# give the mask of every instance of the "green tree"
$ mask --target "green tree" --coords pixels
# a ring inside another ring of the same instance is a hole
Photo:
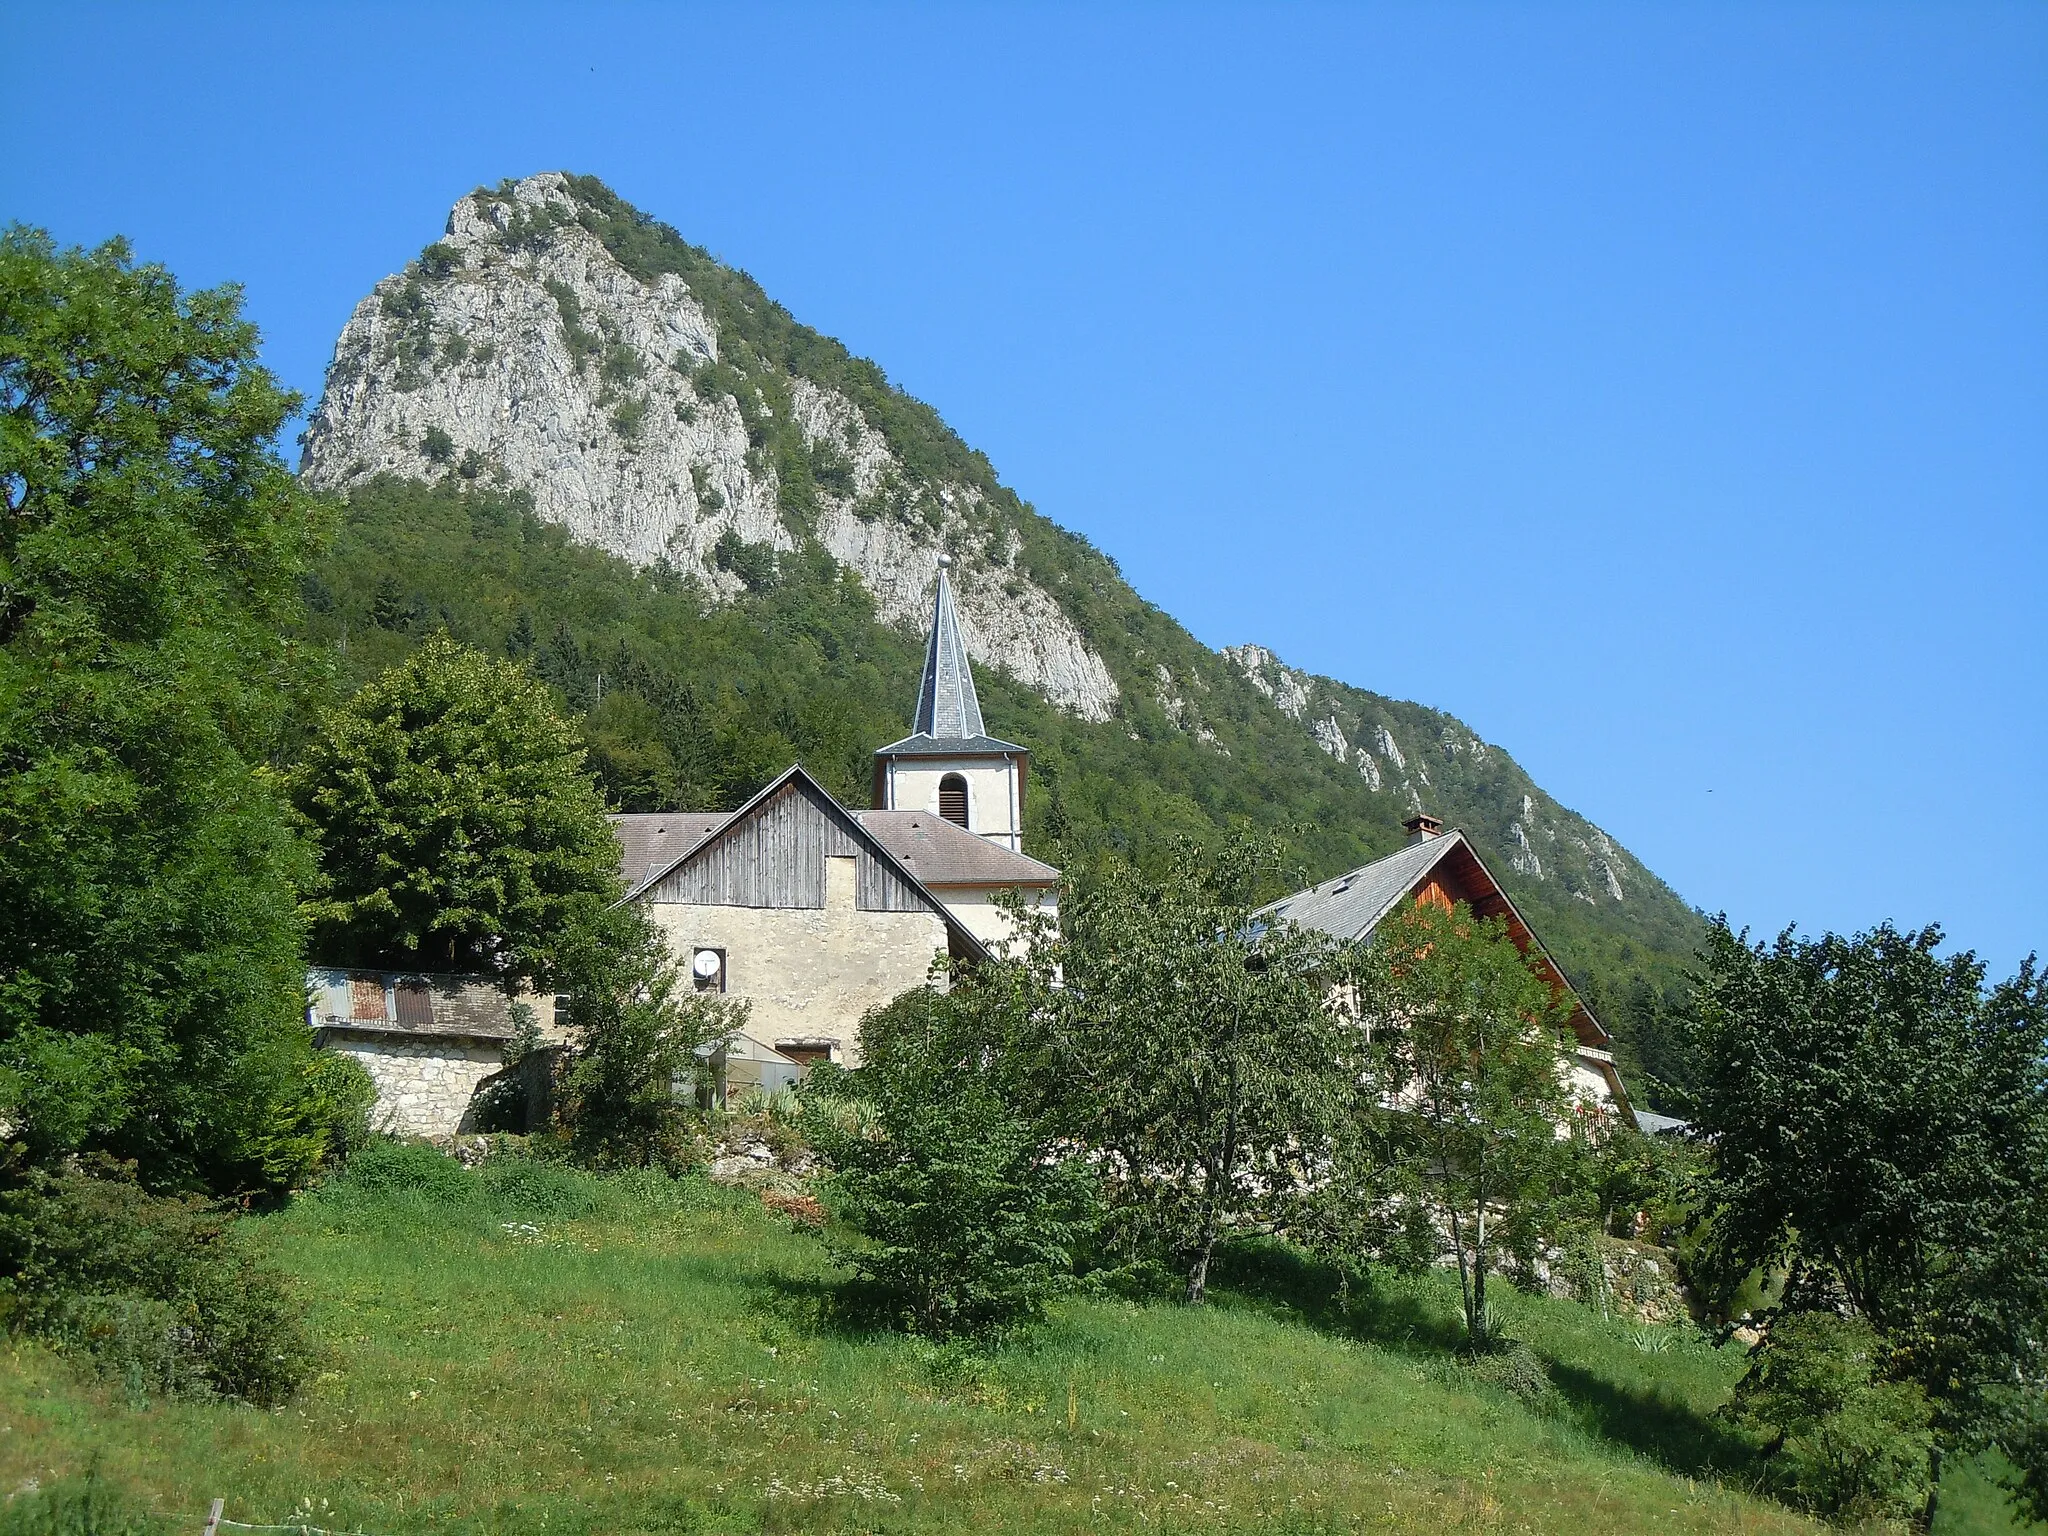
[[[1068,905],[1067,978],[1046,1058],[1072,1134],[1109,1155],[1113,1212],[1131,1249],[1168,1252],[1185,1276],[1188,1302],[1203,1302],[1214,1248],[1225,1235],[1271,1232],[1284,1227],[1319,1186],[1360,1119],[1375,1112],[1369,1043],[1346,1006],[1340,945],[1296,925],[1264,926],[1253,919],[1258,883],[1276,869],[1275,844],[1238,836],[1209,858],[1185,844],[1165,877],[1155,881],[1119,864]]]
[[[232,287],[185,293],[161,266],[135,264],[125,243],[60,252],[43,233],[14,227],[0,237],[0,1113],[37,1159],[94,1147],[136,1161],[148,1185],[238,1189],[289,1184],[307,1174],[329,1138],[323,1088],[305,1028],[298,890],[311,865],[260,765],[275,751],[309,670],[287,634],[298,621],[300,583],[324,519],[274,454],[275,434],[300,403],[256,363],[257,338]]]
[[[1485,1288],[1503,1238],[1536,1210],[1550,1210],[1569,1172],[1570,1146],[1557,1132],[1573,1120],[1561,1066],[1568,1006],[1512,940],[1502,919],[1478,919],[1463,903],[1451,910],[1415,901],[1404,905],[1378,925],[1360,978],[1361,1008],[1396,1057],[1394,1088],[1411,1157],[1421,1177],[1417,1197],[1443,1207],[1458,1268],[1468,1339],[1475,1348],[1494,1342]]]
[[[1921,1385],[1935,1406],[1935,1449],[1976,1446],[2027,1420],[2048,1368],[2048,1192],[2048,988],[2030,958],[2013,980],[1987,990],[1983,966],[1968,952],[1942,959],[1938,928],[1905,934],[1887,924],[1855,937],[1800,940],[1790,931],[1754,947],[1719,921],[1710,930],[1698,983],[1696,1042],[1704,1071],[1695,1114],[1710,1156],[1701,1196],[1711,1217],[1701,1261],[1724,1276],[1772,1265],[1787,1271],[1782,1307],[1794,1313],[1851,1311],[1876,1330],[1889,1350],[1885,1374]],[[2024,1437],[2015,1437],[2016,1461],[2029,1455]]]
[[[617,845],[573,729],[556,713],[546,688],[523,669],[437,637],[326,717],[289,779],[294,801],[317,839],[323,875],[308,908],[321,952],[340,962],[485,972],[547,986],[569,979],[563,963],[580,935],[601,930],[600,916],[620,895]]]
[[[1036,1318],[1073,1272],[1073,1248],[1092,1226],[1096,1178],[1058,1137],[1056,1120],[1024,1085],[1030,1074],[1029,1048],[1052,997],[1053,955],[1045,948],[998,959],[949,992],[926,986],[868,1014],[861,1026],[862,1067],[850,1074],[818,1069],[804,1093],[806,1131],[831,1167],[828,1196],[864,1241],[846,1253],[858,1279],[850,1295],[857,1309],[928,1336],[996,1333]]]
[[[560,969],[573,980],[566,1018],[574,1045],[564,1074],[561,1113],[570,1145],[579,1158],[595,1167],[662,1166],[677,1172],[696,1160],[701,1144],[695,1092],[702,1069],[697,1049],[726,1040],[743,1028],[750,1007],[745,1001],[687,991],[677,973],[665,939],[637,907],[615,906],[577,930],[563,948]]]

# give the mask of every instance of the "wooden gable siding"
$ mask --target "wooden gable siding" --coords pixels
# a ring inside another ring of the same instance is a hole
[[[1461,901],[1480,918],[1505,917],[1509,938],[1524,955],[1535,955],[1537,971],[1558,996],[1569,995],[1574,1005],[1570,1025],[1584,1044],[1605,1044],[1607,1032],[1593,1019],[1567,978],[1552,964],[1529,929],[1468,846],[1461,842],[1417,887],[1412,895],[1418,904],[1434,904],[1448,910]]]
[[[929,911],[927,901],[874,851],[847,815],[801,783],[791,782],[738,823],[696,851],[647,893],[652,901],[708,905],[822,909],[826,902],[828,857],[851,857],[856,860],[855,905],[863,911]]]

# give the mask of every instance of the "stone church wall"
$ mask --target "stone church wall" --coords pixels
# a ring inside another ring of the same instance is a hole
[[[673,902],[647,902],[645,910],[666,936],[677,964],[686,975],[696,948],[713,948],[726,954],[726,993],[749,1000],[753,1008],[744,1033],[765,1044],[832,1041],[834,1060],[856,1065],[858,1024],[864,1012],[924,983],[935,954],[945,952],[948,940],[945,922],[932,912],[878,912],[858,910],[854,898],[854,858],[828,858],[828,897],[824,908],[772,908]]]

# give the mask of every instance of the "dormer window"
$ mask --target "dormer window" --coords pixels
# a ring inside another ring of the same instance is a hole
[[[951,773],[942,778],[939,788],[939,813],[941,817],[963,828],[967,828],[969,823],[967,782],[961,774]]]

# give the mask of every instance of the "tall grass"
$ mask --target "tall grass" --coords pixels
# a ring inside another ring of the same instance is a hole
[[[295,1403],[276,1412],[174,1402],[132,1409],[25,1343],[0,1359],[0,1476],[7,1488],[98,1471],[140,1510],[197,1527],[211,1497],[225,1496],[231,1519],[378,1532],[576,1532],[1563,1531],[1787,1532],[1818,1529],[1789,1511],[1740,1491],[1745,1453],[1708,1419],[1742,1365],[1681,1330],[1657,1353],[1587,1309],[1511,1296],[1501,1302],[1508,1327],[1545,1361],[1556,1391],[1535,1405],[1476,1378],[1444,1345],[1456,1331],[1456,1290],[1423,1278],[1357,1291],[1279,1251],[1239,1251],[1211,1308],[1103,1296],[1069,1301],[1037,1337],[995,1354],[833,1329],[822,1304],[833,1278],[818,1241],[770,1216],[753,1196],[651,1174],[599,1179],[549,1165],[501,1161],[473,1174],[428,1153],[379,1148],[333,1185],[253,1224],[257,1239],[304,1280],[332,1358]]]

